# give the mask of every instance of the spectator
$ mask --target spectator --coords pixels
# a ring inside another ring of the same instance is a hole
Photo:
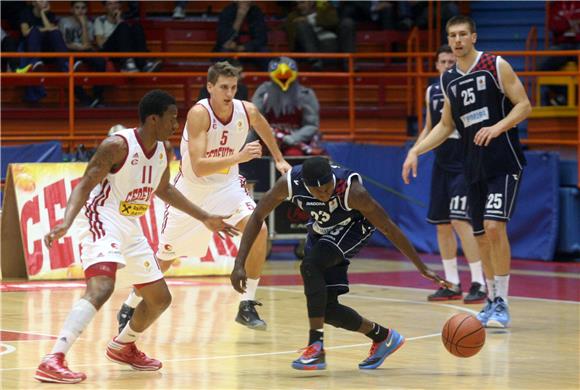
[[[223,9],[219,16],[217,31],[217,39],[214,51],[219,52],[265,52],[269,51],[267,45],[267,27],[264,15],[260,8],[249,1],[234,1]],[[268,60],[262,58],[252,60],[260,69],[266,69]],[[249,59],[244,62],[250,62]]]
[[[296,62],[292,59],[287,57],[281,57],[271,61],[268,66],[271,80],[261,84],[253,95],[252,102],[265,117],[270,124],[280,145],[281,151],[286,155],[321,154],[322,150],[318,147],[316,143],[320,137],[319,126],[320,122],[319,111],[319,103],[313,90],[301,85],[297,79],[298,69]]]
[[[394,24],[396,9],[396,2],[392,1],[341,1],[339,4],[339,11],[341,20],[349,18],[356,22],[364,22],[371,21],[376,23],[381,29],[388,30],[394,29]]]
[[[80,0],[71,2],[71,8],[72,16],[64,17],[59,22],[59,27],[69,51],[84,52],[89,52],[94,51],[93,47],[94,37],[94,29],[93,22],[87,18],[87,1]],[[95,107],[102,102],[103,98],[104,86],[93,86],[93,98],[89,97],[81,85],[75,87],[75,96],[81,104],[91,107]],[[106,60],[102,58],[86,58],[78,59],[74,65],[75,71],[81,63],[86,63],[92,71],[103,72],[106,70]]]
[[[548,49],[553,50],[576,50],[580,49],[580,3],[572,1],[556,1],[550,3],[550,19],[548,24],[549,28],[553,35],[553,45]],[[552,57],[544,57],[539,66],[539,70],[550,71],[559,70],[569,61],[577,62],[577,56],[572,56],[568,57],[564,56],[556,56]],[[564,87],[555,86],[548,89],[544,100],[551,105],[567,105]]]
[[[428,1],[402,1],[397,3],[397,12],[399,21],[396,27],[401,30],[409,30],[416,26],[420,29],[426,29],[428,26]],[[447,22],[450,18],[459,14],[459,7],[455,1],[443,1],[441,4],[441,20],[442,26],[445,26]],[[446,34],[441,38],[446,39]]]
[[[186,0],[183,0],[179,1],[175,1],[175,7],[172,16],[173,19],[184,19],[186,16],[185,10],[187,2]]]
[[[147,48],[145,36],[143,29],[139,24],[135,23],[130,25],[122,18],[121,5],[119,1],[110,0],[104,2],[106,8],[107,14],[97,18],[94,23],[94,31],[97,45],[102,51],[109,52],[148,52]],[[126,59],[120,67],[122,72],[136,72],[140,70],[146,72],[152,72],[159,69],[162,61],[147,60],[141,57],[136,59],[130,58]],[[120,62],[113,60],[113,62]]]
[[[17,40],[12,37],[3,30],[5,29],[0,29],[1,50],[3,53],[8,52],[17,52],[18,46]],[[19,59],[15,57],[9,58],[1,58],[1,67],[2,71],[14,72],[18,69],[19,65]]]

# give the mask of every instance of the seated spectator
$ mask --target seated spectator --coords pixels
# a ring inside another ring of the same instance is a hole
[[[183,0],[179,1],[175,1],[175,7],[172,16],[173,19],[184,19],[186,16],[185,10],[187,2],[186,0]]]
[[[259,86],[253,96],[252,101],[267,120],[274,131],[282,152],[286,155],[297,155],[322,154],[322,149],[318,147],[317,143],[320,137],[319,126],[320,122],[319,111],[319,104],[313,89],[302,86],[297,79],[298,69],[296,62],[292,59],[287,57],[281,57],[271,61],[268,66],[271,80],[263,83]]]
[[[265,52],[269,51],[267,44],[267,27],[264,15],[260,8],[249,1],[234,1],[223,9],[219,16],[217,31],[217,39],[214,51],[219,52]],[[255,59],[243,59],[245,63],[253,62],[261,69],[266,69],[268,60],[264,58],[259,58]]]
[[[122,16],[121,5],[119,1],[108,0],[104,2],[106,8],[107,14],[98,17],[94,23],[94,32],[97,45],[103,52],[148,52],[147,48],[145,36],[142,26],[136,23],[130,24],[125,21]],[[141,57],[135,59],[131,58],[125,59],[120,66],[122,72],[136,72],[140,70],[146,72],[152,72],[159,69],[161,61],[146,60],[145,58]],[[113,59],[114,62],[120,63],[118,59]]]
[[[71,8],[72,16],[62,18],[59,22],[59,27],[69,51],[84,52],[89,52],[94,51],[93,45],[94,39],[94,29],[93,22],[88,19],[87,14],[87,1],[71,1]],[[104,86],[93,86],[93,98],[89,97],[82,86],[77,85],[75,88],[75,96],[82,105],[91,107],[95,107],[102,102],[103,98]],[[103,72],[106,70],[106,59],[102,58],[85,58],[79,59],[74,63],[75,70],[83,63],[87,65],[92,71]]]
[[[427,29],[428,25],[428,1],[402,1],[397,3],[397,11],[398,21],[397,28],[401,30],[409,30],[416,26],[420,29]],[[441,25],[445,26],[447,22],[450,18],[459,14],[459,7],[455,1],[443,1],[441,4]],[[446,36],[444,33],[443,39],[445,40]]]
[[[356,22],[367,22],[371,21],[376,23],[381,29],[387,30],[391,30],[395,28],[396,2],[392,1],[341,1],[339,4],[339,12],[341,20],[349,18]]]
[[[12,37],[1,28],[0,31],[1,50],[3,53],[8,52],[17,52],[18,46],[17,40]],[[15,57],[9,58],[0,58],[2,71],[15,72],[19,67],[19,59]]]
[[[572,1],[555,1],[548,4],[551,8],[550,17],[548,26],[553,35],[553,44],[548,50],[580,50],[580,3]],[[560,70],[568,61],[577,62],[577,56],[556,56],[552,57],[540,57],[540,63],[538,67],[540,70],[549,71]],[[566,98],[565,87],[553,86],[547,89],[546,95],[542,97],[545,103],[552,105],[567,105]]]
[[[329,2],[325,1],[313,2],[315,1],[297,1],[295,10],[289,14],[285,24],[285,27],[288,34],[288,42],[290,51],[313,52],[349,52],[354,51],[354,26],[351,20],[347,19],[344,25],[340,24],[337,11]],[[323,70],[323,61],[319,58],[310,60],[312,67],[316,70]],[[338,43],[340,41],[340,48]]]

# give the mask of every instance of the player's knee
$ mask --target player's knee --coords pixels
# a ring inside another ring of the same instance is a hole
[[[502,236],[505,232],[505,223],[503,222],[491,220],[487,220],[484,222],[485,234],[490,242],[496,242],[502,238]]]
[[[109,299],[113,292],[115,283],[113,279],[105,277],[98,277],[94,278],[91,278],[87,284],[87,289],[84,298],[90,302],[98,309]]]
[[[156,311],[161,312],[165,311],[170,305],[172,301],[172,296],[168,289],[160,289],[156,292],[154,296],[150,297],[146,302],[149,307]]]

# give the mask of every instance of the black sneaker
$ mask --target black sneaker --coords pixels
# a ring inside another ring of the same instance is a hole
[[[119,323],[119,329],[118,327],[119,333],[120,333],[129,322],[134,313],[135,309],[131,307],[124,303],[123,304],[120,310],[117,315],[118,325]]]
[[[241,301],[239,306],[239,310],[237,315],[235,321],[251,329],[258,330],[266,330],[267,325],[259,316],[255,308],[256,305],[260,306],[263,305],[259,302],[250,300]]]
[[[464,301],[465,304],[476,304],[485,302],[487,296],[487,292],[485,286],[477,282],[473,282],[470,288],[469,293],[465,296]]]
[[[458,300],[462,299],[462,295],[461,284],[458,284],[452,289],[441,287],[433,294],[428,296],[428,301],[439,301],[454,300]]]

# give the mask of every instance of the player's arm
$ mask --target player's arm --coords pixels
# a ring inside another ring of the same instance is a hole
[[[508,62],[500,58],[498,62],[499,68],[498,70],[505,95],[508,97],[514,106],[507,116],[492,126],[482,128],[474,135],[474,143],[481,146],[487,146],[491,141],[494,138],[509,130],[528,117],[532,110],[531,104],[521,82]]]
[[[283,175],[267,193],[262,197],[249,219],[244,230],[237,256],[235,260],[234,267],[230,276],[232,285],[236,291],[243,293],[246,288],[246,281],[245,264],[247,256],[259,233],[265,218],[280,204],[288,197],[289,193],[286,175]]]
[[[351,183],[350,188],[349,195],[347,200],[350,207],[359,211],[386,237],[390,240],[397,249],[413,262],[415,266],[424,277],[442,285],[450,284],[441,278],[433,271],[426,266],[421,260],[413,245],[395,223],[391,219],[385,210],[380,205],[365,189],[358,179],[354,178]]]
[[[217,216],[210,214],[191,202],[178,190],[170,183],[170,171],[168,166],[164,172],[157,188],[155,191],[155,195],[165,202],[196,219],[204,223],[211,231],[218,232],[223,232],[230,236],[238,235],[238,230],[233,226],[222,221],[230,216]]]
[[[104,140],[98,147],[94,155],[89,162],[87,167],[79,183],[73,190],[67,204],[64,216],[63,222],[55,226],[44,238],[45,244],[50,248],[53,242],[63,237],[71,226],[75,218],[81,209],[85,204],[93,188],[103,180],[109,172],[118,165],[123,163],[128,152],[128,148],[124,139],[118,136],[111,136]]]
[[[250,125],[254,128],[256,132],[267,147],[275,161],[276,167],[282,174],[284,174],[291,169],[291,166],[285,161],[273,135],[273,131],[266,120],[254,104],[246,101],[243,101],[244,106],[248,114],[250,121]]]
[[[452,118],[450,103],[446,96],[445,99],[440,122],[435,127],[429,131],[428,135],[420,142],[415,144],[409,151],[402,169],[402,176],[403,180],[407,185],[409,182],[409,173],[412,172],[414,178],[417,174],[418,156],[427,152],[435,148],[445,141],[451,134],[456,127]]]
[[[216,157],[206,158],[207,144],[207,132],[210,125],[209,115],[206,109],[200,105],[194,105],[188,112],[186,129],[188,137],[188,150],[193,172],[199,177],[207,176],[213,174],[223,171],[236,164],[248,161],[254,158],[261,156],[261,149],[257,143],[254,145],[251,143],[245,146],[241,151],[225,157]]]

